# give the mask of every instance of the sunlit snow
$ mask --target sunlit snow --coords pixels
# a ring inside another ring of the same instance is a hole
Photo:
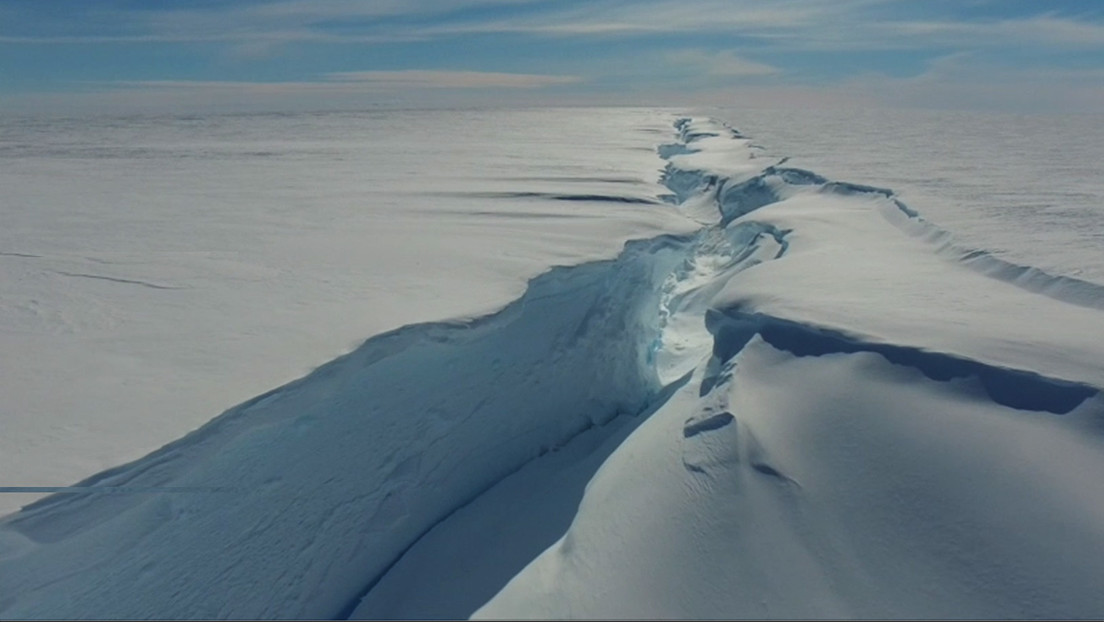
[[[918,194],[915,171],[901,193],[856,159],[844,177],[764,147],[772,136],[744,131],[738,111],[694,113],[641,108],[122,119],[4,126],[3,275],[1,487],[77,486],[46,497],[6,494],[7,509],[39,499],[0,520],[0,618],[1078,618],[1104,615],[1104,397],[1104,265],[1079,230],[1051,261],[1037,263],[1038,249],[1009,250],[1031,230],[1029,215],[1003,229],[949,209],[970,179],[952,176],[942,205],[936,180]],[[1092,205],[1080,205],[1065,228],[1101,221]],[[747,112],[765,128],[778,120]]]

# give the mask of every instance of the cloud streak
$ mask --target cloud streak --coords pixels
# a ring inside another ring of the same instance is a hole
[[[438,88],[471,89],[494,88],[524,89],[541,88],[559,85],[578,83],[584,81],[578,76],[466,71],[415,70],[401,70],[397,71],[376,71],[340,72],[327,74],[327,79],[337,82],[386,88]]]
[[[716,77],[756,77],[777,75],[782,71],[776,66],[747,59],[730,50],[715,52],[699,49],[686,49],[671,52],[667,54],[666,61],[673,65],[686,68],[690,71]]]
[[[840,0],[830,3],[811,0],[777,0],[770,3],[746,0],[592,0],[585,3],[523,0],[285,0],[267,3],[164,10],[121,11],[94,4],[80,22],[60,32],[0,31],[0,43],[44,45],[53,44],[254,42],[281,43],[308,42],[360,44],[406,42],[496,34],[564,38],[617,38],[696,33],[748,38],[748,45],[761,49],[832,50],[1009,47],[1031,44],[1061,49],[1104,49],[1104,23],[1061,16],[1052,12],[1026,17],[987,20],[903,19],[879,15],[875,10],[902,4],[899,0]],[[487,9],[496,7],[512,9],[505,18]]]
[[[802,31],[845,16],[850,10],[871,4],[873,0],[842,0],[829,4],[807,0],[777,0],[769,4],[748,0],[591,0],[585,3],[523,0],[286,0],[272,3],[164,10],[114,11],[99,4],[88,10],[84,20],[63,32],[3,32],[0,26],[0,42],[28,44],[138,42],[188,42],[273,40],[349,42],[413,40],[487,34],[523,34],[553,37],[602,37],[697,32],[721,32],[750,36],[779,34],[794,29]],[[491,17],[487,7],[515,7],[523,10],[513,17]],[[468,16],[465,9],[482,9],[481,17]],[[81,32],[83,23],[95,25],[96,32]]]
[[[265,99],[288,93],[328,95],[418,91],[427,102],[432,92],[539,91],[640,99],[639,92],[683,97],[733,87],[829,87],[862,77],[890,82],[911,76],[963,90],[986,82],[924,69],[933,58],[972,53],[1002,73],[1029,64],[1041,70],[1026,75],[1042,85],[1047,71],[1104,67],[1104,22],[1095,13],[1063,14],[1052,7],[1071,7],[1073,0],[1054,0],[1044,12],[1024,3],[879,0],[426,0],[211,0],[201,3],[157,3],[137,9],[129,1],[71,2],[72,11],[63,15],[39,2],[0,7],[0,44],[15,52],[0,60],[0,69],[15,87],[0,85],[0,95],[78,91],[162,93],[166,99],[185,93],[252,94]],[[76,60],[83,46],[98,46],[102,62],[91,64]],[[20,56],[37,59],[21,68]]]
[[[467,71],[431,70],[399,70],[386,71],[337,72],[326,74],[323,79],[314,81],[282,81],[274,82],[240,81],[157,80],[135,81],[118,81],[92,84],[103,90],[127,89],[192,91],[273,95],[285,94],[386,91],[417,89],[537,89],[583,82],[580,76]]]
[[[997,46],[1035,44],[1055,48],[1104,48],[1104,24],[1070,20],[1049,14],[1036,17],[982,22],[918,21],[885,24],[886,29],[897,36],[909,37],[915,45],[939,45],[961,47]]]

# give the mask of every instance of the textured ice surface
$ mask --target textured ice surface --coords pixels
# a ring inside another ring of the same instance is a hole
[[[634,189],[597,156],[566,179],[538,172],[490,185],[486,172],[437,186],[414,174],[409,200],[440,200],[435,217],[466,205],[448,225],[472,234],[469,247],[438,228],[431,241],[476,263],[538,243],[528,266],[564,253],[564,265],[529,279],[517,299],[489,315],[408,325],[376,336],[304,377],[247,401],[158,451],[83,481],[76,492],[53,495],[0,522],[0,617],[613,617],[985,617],[1100,617],[1104,576],[1104,438],[1104,345],[1095,338],[1104,312],[1097,282],[946,240],[949,231],[890,189],[844,181],[768,156],[732,126],[704,117],[678,119],[654,110],[598,119],[557,118],[587,128],[590,142],[634,154],[653,176]],[[617,248],[595,261],[611,239],[545,237],[564,213],[611,236]],[[154,293],[176,284],[142,275],[97,273],[73,278]],[[522,274],[507,269],[499,287]],[[433,230],[435,219],[409,222]]]
[[[729,180],[706,164],[695,169],[724,228],[758,225],[783,234],[779,254],[741,270],[715,272],[703,280],[725,283],[703,314],[712,339],[691,377],[611,454],[589,483],[572,524],[561,537],[474,615],[481,618],[795,618],[1098,617],[1104,606],[1097,586],[1104,576],[1104,563],[1095,552],[1104,542],[1104,462],[1101,342],[1095,337],[1102,320],[1098,286],[1039,288],[978,268],[907,231],[916,213],[888,191],[770,167],[758,177]],[[722,134],[721,125],[697,121],[695,135]],[[1063,279],[1036,269],[1037,278]]]
[[[527,280],[552,267],[615,256],[627,239],[695,228],[667,204],[639,204],[667,191],[657,183],[655,143],[669,136],[672,116],[654,110],[588,110],[399,112],[0,122],[0,350],[0,486],[61,486],[142,455],[190,431],[232,405],[293,379],[377,334],[406,324],[487,313],[521,296]],[[13,511],[37,495],[0,494],[0,514]]]
[[[771,109],[712,110],[708,113],[738,122],[742,131],[757,139],[764,157],[790,157],[789,165],[809,169],[832,179],[854,181],[893,189],[897,195],[932,222],[952,233],[962,246],[987,250],[1013,263],[1035,267],[1060,276],[1076,277],[1104,285],[1104,178],[1104,119],[1099,115],[1038,115],[920,110],[779,108]]]

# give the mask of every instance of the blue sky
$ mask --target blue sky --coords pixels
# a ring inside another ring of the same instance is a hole
[[[491,103],[724,103],[744,100],[773,104],[905,106],[1026,111],[1104,111],[1104,2],[1097,0],[232,0],[0,0],[0,111],[24,111],[353,108],[376,105],[439,105]]]

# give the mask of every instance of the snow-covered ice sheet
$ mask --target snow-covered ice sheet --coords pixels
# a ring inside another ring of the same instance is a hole
[[[1038,267],[1050,273],[1104,283],[1104,144],[1104,118],[1099,114],[1068,115],[864,108],[862,109],[784,107],[702,110],[703,115],[738,121],[740,130],[757,139],[763,156],[790,157],[790,166],[811,170],[831,179],[855,181],[890,189],[925,218],[954,233],[961,245],[985,250],[1014,263]]]
[[[966,383],[941,383],[868,352],[796,358],[756,337],[731,361],[726,378],[701,398],[705,376],[696,377],[629,437],[592,479],[574,521],[567,533],[476,614],[484,618],[1009,618],[1096,617],[1104,605],[1098,588],[1104,564],[1097,553],[1102,545],[1100,402],[1085,414],[1096,418],[1091,430],[1044,415],[996,407]]]
[[[650,231],[604,259],[557,267],[529,280],[523,294],[495,314],[411,325],[378,335],[301,379],[247,401],[156,453],[87,479],[76,493],[54,495],[0,521],[0,617],[348,617],[615,618],[839,617],[1098,618],[1104,611],[1104,398],[1101,285],[964,246],[889,190],[832,180],[765,155],[748,137],[719,121],[639,111],[649,142],[665,188],[596,203],[626,207],[619,215],[661,213]],[[521,193],[509,185],[471,190],[478,200],[595,203],[594,191],[564,201],[559,188]],[[597,135],[611,140],[621,128],[609,122]],[[455,222],[477,222],[483,215],[470,210]]]
[[[476,617],[1038,618],[1099,616],[1104,604],[1097,586],[1102,578],[1104,441],[1101,437],[1100,296],[1090,305],[1091,282],[1077,283],[1075,305],[1063,300],[1064,287],[1046,295],[970,266],[907,232],[918,227],[909,209],[880,190],[830,182],[804,171],[772,167],[757,179],[717,184],[710,169],[701,170],[703,183],[716,198],[720,221],[761,223],[785,232],[785,249],[773,259],[730,276],[706,313],[714,343],[692,379],[628,438],[591,480],[574,522],[564,536],[476,613]]]
[[[671,206],[659,202],[657,137],[669,133],[670,117],[660,110],[453,111],[20,121],[0,122],[0,396],[0,486],[63,486],[98,471],[139,457],[196,428],[227,408],[306,373],[376,334],[410,323],[485,314],[519,297],[529,279],[552,267],[615,256],[625,240],[692,228]],[[42,495],[2,494],[0,515]]]

